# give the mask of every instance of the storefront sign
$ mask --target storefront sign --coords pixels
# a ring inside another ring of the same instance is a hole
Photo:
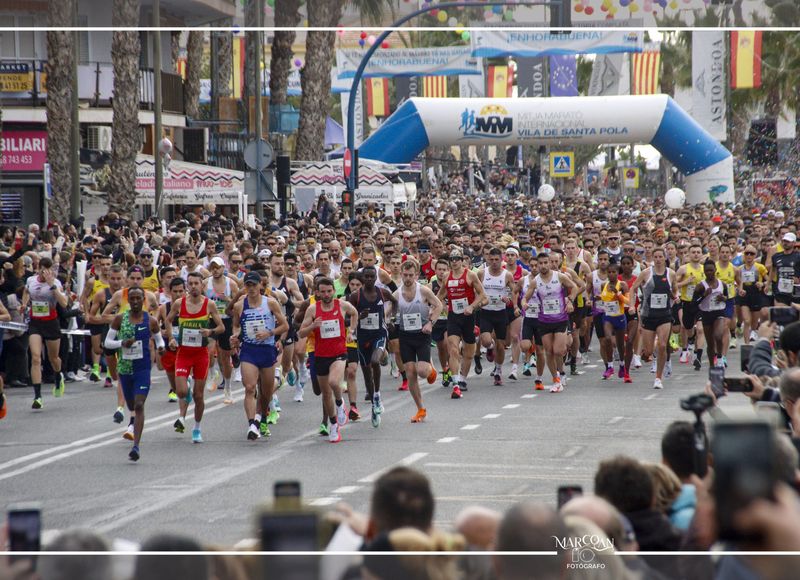
[[[28,64],[24,63],[0,63],[0,92],[24,92],[33,90],[33,75]]]
[[[47,131],[11,131],[5,130],[2,135],[2,171],[8,171],[13,172],[18,171],[39,172],[43,170],[44,164],[47,160]]]
[[[212,202],[217,204],[234,205],[239,203],[240,195],[244,190],[244,172],[178,161],[172,161],[169,170],[164,172],[163,181],[164,202],[168,204],[199,204]],[[152,156],[138,155],[136,163],[136,190],[139,202],[153,203],[155,195],[155,170]]]

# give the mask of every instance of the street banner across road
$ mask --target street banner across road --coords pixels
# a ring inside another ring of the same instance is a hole
[[[583,145],[605,145],[639,143],[651,144],[686,177],[686,190],[689,203],[734,201],[733,167],[731,154],[667,95],[590,97],[574,97],[539,99],[433,99],[417,98],[406,101],[360,148],[360,157],[391,163],[409,163],[429,146],[466,145],[545,145],[555,148]]]
[[[590,29],[580,30],[576,29],[564,34],[554,34],[546,30],[529,30],[521,29],[495,30],[490,29],[472,31],[472,56],[485,58],[515,56],[531,57],[573,54],[600,54],[632,52],[641,52],[643,48],[643,31],[605,31]]]
[[[398,49],[382,49],[372,55],[364,71],[364,77],[431,76],[466,75],[482,75],[480,61],[472,56],[470,47],[458,46],[458,47]],[[336,60],[339,79],[353,79],[366,50],[346,49],[336,51]]]

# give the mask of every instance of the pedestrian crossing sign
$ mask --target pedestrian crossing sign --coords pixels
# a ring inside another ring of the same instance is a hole
[[[574,166],[574,152],[550,152],[550,177],[572,178],[575,175]]]

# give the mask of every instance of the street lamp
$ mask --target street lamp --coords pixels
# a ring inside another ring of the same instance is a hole
[[[557,25],[564,27],[568,21],[571,2],[567,0],[554,0],[514,1],[504,0],[483,2],[474,1],[452,2],[436,4],[432,3],[397,20],[387,29],[380,34],[368,49],[361,61],[355,73],[348,100],[347,139],[346,151],[348,159],[353,160],[354,165],[346,178],[347,191],[352,197],[357,187],[357,176],[358,172],[357,161],[357,152],[355,148],[355,108],[357,92],[366,66],[372,56],[390,34],[408,21],[431,10],[439,9],[514,5],[537,6],[549,6],[551,11],[558,10]],[[351,219],[354,214],[354,199],[352,199],[349,208]]]

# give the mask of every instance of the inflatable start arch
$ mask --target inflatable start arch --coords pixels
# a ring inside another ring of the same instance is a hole
[[[709,134],[667,95],[644,96],[478,99],[454,99],[411,98],[407,101],[372,135],[359,148],[359,157],[391,163],[409,163],[429,145],[514,145],[519,144],[548,145],[553,148],[580,144],[603,145],[643,143],[652,145],[686,177],[687,203],[735,202],[732,154]]]

